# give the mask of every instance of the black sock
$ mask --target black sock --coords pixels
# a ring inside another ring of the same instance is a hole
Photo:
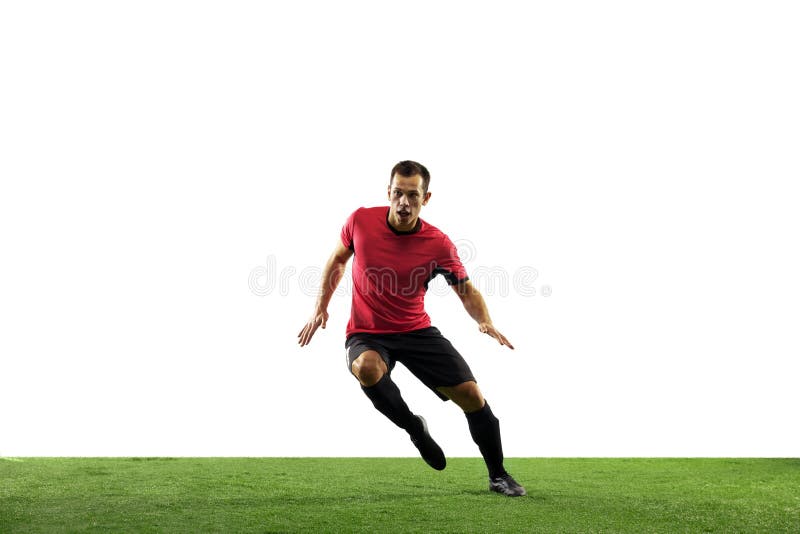
[[[422,429],[422,424],[412,413],[403,399],[398,388],[387,372],[378,382],[372,386],[366,387],[362,386],[362,390],[372,402],[375,408],[383,414],[395,424],[413,435]]]
[[[475,412],[465,414],[468,421],[470,432],[474,441],[478,446],[481,453],[485,461],[489,474],[491,478],[502,476],[507,474],[503,466],[503,456],[500,432],[499,421],[493,414],[489,406],[486,402],[484,407]]]

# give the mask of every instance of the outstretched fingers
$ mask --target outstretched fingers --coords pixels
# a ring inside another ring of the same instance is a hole
[[[308,322],[298,335],[298,342],[301,347],[307,345],[310,341],[314,334],[317,328],[317,323]]]
[[[307,322],[303,329],[302,329],[298,335],[298,343],[301,347],[308,344],[316,331],[320,326],[325,329],[327,321],[327,314],[320,314]]]
[[[490,324],[482,324],[479,328],[481,332],[485,333],[496,339],[500,344],[508,347],[513,350],[515,348],[506,337]]]
[[[498,337],[495,338],[501,343],[499,344],[504,345],[506,346],[510,349],[514,350],[514,347],[506,337],[498,332]]]

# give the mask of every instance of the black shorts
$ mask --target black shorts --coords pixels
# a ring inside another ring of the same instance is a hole
[[[365,350],[374,350],[380,354],[387,366],[390,373],[399,360],[408,370],[442,399],[446,401],[447,397],[436,390],[437,387],[448,387],[475,380],[469,366],[460,354],[435,326],[403,333],[385,334],[355,333],[350,335],[345,342],[348,370],[352,371],[352,364]]]

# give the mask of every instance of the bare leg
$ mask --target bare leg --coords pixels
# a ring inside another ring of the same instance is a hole
[[[386,363],[377,351],[371,350],[367,350],[360,355],[353,363],[351,367],[352,374],[358,379],[362,386],[367,387],[375,385],[388,371]]]
[[[466,413],[470,413],[475,412],[483,408],[485,401],[479,387],[475,381],[469,381],[458,385],[450,387],[440,387],[436,389],[446,396],[456,404]]]

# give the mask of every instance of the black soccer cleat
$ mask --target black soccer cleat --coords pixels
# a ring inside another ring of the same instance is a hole
[[[511,497],[523,496],[527,495],[525,488],[516,482],[511,475],[507,474],[502,476],[489,479],[489,490],[495,492]]]
[[[422,429],[420,433],[411,436],[412,443],[416,446],[425,462],[433,468],[437,470],[443,470],[446,466],[446,459],[442,450],[429,434],[427,424],[425,420],[422,416],[414,415],[421,423]]]

